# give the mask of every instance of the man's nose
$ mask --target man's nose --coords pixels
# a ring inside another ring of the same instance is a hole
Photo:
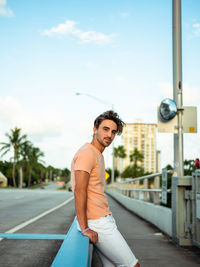
[[[111,139],[112,135],[112,131],[109,131],[108,133],[108,137],[110,137]]]

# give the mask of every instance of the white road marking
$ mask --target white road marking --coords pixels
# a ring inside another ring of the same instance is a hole
[[[161,233],[154,233],[154,235],[160,236],[164,235]]]
[[[56,210],[70,202],[75,197],[72,197],[70,198],[57,206],[33,218],[17,226],[16,226],[13,228],[5,232],[6,233],[13,233],[23,228],[39,219]],[[2,238],[0,238],[0,241],[4,239]]]
[[[21,199],[25,197],[23,196],[18,196],[20,197],[16,197],[13,199]]]

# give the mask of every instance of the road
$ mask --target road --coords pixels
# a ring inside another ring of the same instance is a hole
[[[52,184],[51,185],[39,190],[15,189],[0,189],[0,232],[3,233],[9,231],[17,233],[33,233],[66,234],[75,216],[74,201],[72,200],[65,204],[64,203],[72,198],[72,193],[65,191],[54,191],[58,187]],[[50,266],[62,242],[61,240],[12,240],[4,239],[0,241],[0,267],[14,267],[18,266],[23,267],[32,267],[41,266],[45,267]],[[44,212],[51,210],[61,204],[63,204],[61,207],[54,210],[48,214],[38,219],[36,217],[40,215],[44,215]],[[28,224],[24,228],[22,224],[29,222],[33,218],[33,222]],[[34,221],[34,217],[38,220]]]

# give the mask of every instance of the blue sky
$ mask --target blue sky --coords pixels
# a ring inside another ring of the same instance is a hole
[[[33,143],[44,151],[46,163],[59,167],[69,167],[73,155],[80,145],[91,140],[93,123],[94,118],[113,105],[125,122],[135,122],[139,120],[148,123],[157,123],[156,108],[164,97],[172,97],[172,19],[171,0],[143,0],[139,1],[115,0],[88,1],[51,0],[35,1],[15,0],[0,0],[0,74],[0,109],[1,127],[0,136],[1,140],[5,140],[5,133],[15,126],[21,127],[23,132],[28,134]],[[200,57],[199,49],[200,45],[200,2],[196,0],[182,0],[182,31],[183,53],[183,104],[187,106],[197,106],[199,115],[200,91],[200,77],[199,73]],[[157,148],[161,150],[162,166],[173,162],[173,140],[171,134],[157,134]],[[199,157],[200,145],[199,134],[184,134],[185,158],[190,159]],[[103,104],[86,95],[76,96],[76,92],[88,94],[104,100],[107,104]],[[105,154],[106,164],[110,165],[110,147]],[[120,144],[120,138],[116,139],[115,145]]]

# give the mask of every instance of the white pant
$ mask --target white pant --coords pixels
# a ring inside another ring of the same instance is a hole
[[[104,267],[134,267],[138,261],[132,252],[127,243],[121,234],[118,230],[114,219],[112,215],[107,215],[109,216],[102,217],[98,219],[92,219],[88,220],[88,224],[89,228],[98,233],[98,242],[94,244],[96,251],[100,258]],[[80,228],[77,223],[78,231]]]

